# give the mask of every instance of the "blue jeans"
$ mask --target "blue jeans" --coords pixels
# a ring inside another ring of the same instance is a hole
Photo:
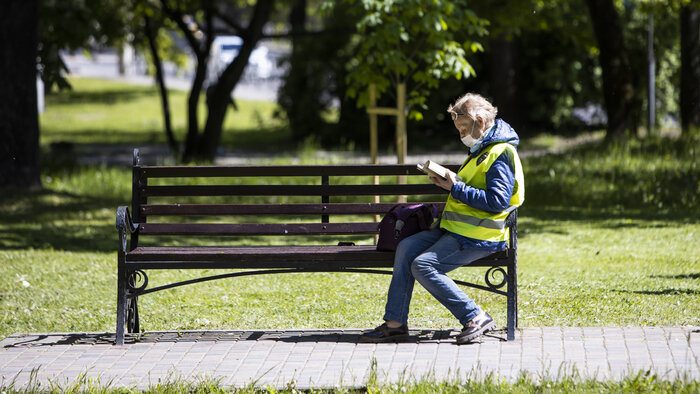
[[[448,232],[437,228],[415,234],[403,240],[398,246],[395,256],[392,278],[388,293],[385,311],[384,320],[392,320],[407,324],[410,302],[414,285],[416,280],[434,297],[441,303],[464,325],[481,313],[480,307],[462,291],[454,281],[448,277],[446,273],[489,255],[493,251],[477,248],[462,247],[457,239]]]

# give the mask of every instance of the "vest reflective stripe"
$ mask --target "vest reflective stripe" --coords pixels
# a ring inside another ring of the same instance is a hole
[[[465,215],[454,212],[447,211],[443,214],[442,218],[445,220],[461,222],[475,226],[498,230],[505,228],[505,220],[494,220]]]
[[[443,219],[451,221],[455,221],[465,223],[474,226],[482,227],[490,229],[501,230],[506,228],[505,219],[493,220],[494,219],[480,218],[476,217],[457,213],[450,211],[446,211],[442,216]],[[504,213],[510,213],[518,207],[516,206],[511,206],[502,212]]]
[[[498,143],[487,147],[476,157],[467,160],[458,173],[468,185],[482,189],[486,189],[486,173],[501,154],[507,154],[513,164],[515,183],[510,201],[510,205],[506,210],[497,213],[482,211],[467,205],[449,196],[442,216],[441,227],[447,230],[470,238],[495,242],[508,240],[509,230],[505,225],[505,220],[511,211],[517,208],[524,200],[524,181],[521,164],[516,151],[512,145],[505,143]]]

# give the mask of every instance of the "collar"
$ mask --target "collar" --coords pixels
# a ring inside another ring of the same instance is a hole
[[[495,123],[484,135],[481,139],[470,148],[470,154],[473,155],[480,151],[481,149],[482,143],[491,136],[496,128],[496,127]]]

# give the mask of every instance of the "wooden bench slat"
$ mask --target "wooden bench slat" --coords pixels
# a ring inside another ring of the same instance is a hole
[[[186,269],[219,268],[312,268],[319,264],[329,264],[319,268],[375,268],[379,267],[392,268],[394,253],[377,251],[373,245],[344,246],[312,246],[238,246],[224,247],[220,246],[202,247],[139,247],[126,254],[126,263],[136,268],[176,268],[173,263],[179,268]],[[480,267],[505,266],[508,260],[505,250],[474,262],[469,266]]]
[[[384,185],[198,185],[176,186],[145,186],[140,189],[142,197],[191,196],[362,196],[385,195],[425,195],[446,194],[444,190],[432,184],[407,184],[403,185],[391,184]]]
[[[397,204],[395,203],[320,203],[316,204],[146,204],[140,206],[140,211],[143,216],[163,216],[198,215],[202,216],[243,215],[339,215],[362,214],[384,214]],[[433,202],[441,211],[445,204],[444,202]]]
[[[239,224],[221,223],[143,223],[139,224],[139,233],[145,235],[220,235],[224,236],[241,235],[251,236],[256,235],[317,235],[326,234],[331,235],[354,234],[372,234],[377,232],[378,222],[356,222],[354,223],[243,223]]]
[[[139,170],[142,176],[148,178],[181,178],[204,177],[270,177],[293,176],[333,176],[410,175],[425,175],[412,164],[405,164],[403,165],[329,165],[325,166],[309,165],[285,166],[140,166]],[[453,170],[458,169],[459,165],[444,165]]]

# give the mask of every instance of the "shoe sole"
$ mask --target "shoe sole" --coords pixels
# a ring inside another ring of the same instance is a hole
[[[385,338],[376,338],[378,339],[360,337],[359,343],[385,343],[398,342],[406,340],[411,337],[410,336],[409,334],[400,334],[402,335],[397,335]]]
[[[482,329],[468,336],[461,337],[457,337],[457,344],[465,344],[469,343],[473,340],[482,335],[496,328],[496,324],[494,320],[492,322],[483,327]]]

